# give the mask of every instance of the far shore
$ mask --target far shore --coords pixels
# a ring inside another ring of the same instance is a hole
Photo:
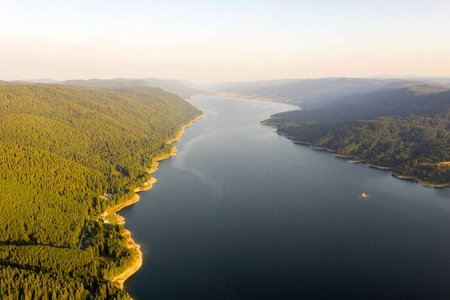
[[[113,282],[120,288],[123,289],[125,281],[135,273],[137,272],[142,265],[143,261],[143,254],[140,249],[140,245],[138,244],[132,239],[130,231],[126,230],[123,235],[127,240],[127,247],[132,250],[136,252],[136,259],[132,262],[130,266],[121,273],[117,275],[110,279]],[[140,197],[137,193],[134,197],[109,209],[109,213],[116,213],[123,208],[133,204],[140,200]],[[167,159],[175,155],[177,150],[174,146],[172,152],[168,154],[159,157],[155,159],[151,167],[147,172],[152,173],[156,171],[160,161]],[[204,116],[204,113],[187,124],[183,126],[177,136],[166,143],[170,144],[179,140],[184,132],[185,128],[192,125],[197,120]],[[148,181],[141,187],[139,187],[134,190],[136,193],[150,190],[156,181],[153,177]],[[125,224],[125,219],[121,216],[117,216],[117,224]]]
[[[290,100],[286,98],[279,98],[265,97],[257,95],[246,95],[237,93],[229,92],[211,92],[213,93],[205,94],[201,94],[192,96],[186,100],[191,100],[199,96],[204,96],[202,95],[232,98],[233,98],[258,101],[267,102],[271,102],[284,104],[288,104],[294,106],[300,107],[300,103],[294,103],[290,102]],[[267,124],[262,124],[265,125]]]
[[[217,96],[223,97],[238,98],[251,100],[268,102],[272,102],[287,103],[287,100],[284,101],[286,102],[280,101],[276,101],[276,99],[274,98],[263,97],[255,95],[246,95],[235,93],[230,93],[222,92],[220,93],[216,93],[212,95]]]

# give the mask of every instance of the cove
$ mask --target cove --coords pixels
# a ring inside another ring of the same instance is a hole
[[[296,108],[285,104],[219,97],[203,96],[190,101],[206,114],[189,128],[176,144],[178,155],[159,163],[159,168],[153,175],[157,180],[152,189],[140,194],[142,200],[120,212],[126,219],[125,226],[142,249],[144,262],[140,270],[125,283],[125,289],[135,299],[347,299],[450,298],[450,189],[426,188],[414,182],[394,178],[389,172],[370,168],[363,164],[351,164],[326,152],[312,150],[307,146],[295,144],[274,132],[274,128],[258,124],[274,113]],[[363,200],[358,196],[364,192],[370,196]]]

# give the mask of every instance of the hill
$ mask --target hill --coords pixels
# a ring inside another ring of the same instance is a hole
[[[352,78],[324,78],[320,79],[293,79],[275,80],[251,82],[234,82],[218,84],[211,88],[215,93],[232,94],[239,97],[250,98],[256,98],[288,103],[300,106],[304,109],[311,109],[315,108],[326,107],[334,103],[340,103],[356,97],[370,93],[384,90],[389,91],[396,89],[423,84],[428,84],[434,79],[436,83],[450,88],[449,81],[444,78],[429,78],[428,81],[412,79],[406,79]]]
[[[299,110],[272,115],[270,119],[262,122],[265,124],[276,125],[278,133],[291,137],[296,143],[307,143],[315,147],[333,150],[340,156],[351,157],[357,161],[362,161],[375,165],[393,169],[393,173],[405,177],[413,177],[424,184],[444,186],[450,185],[450,169],[448,164],[442,163],[450,160],[449,120],[450,100],[450,88],[440,85],[432,85],[421,83],[404,82],[396,88],[390,88],[362,95],[349,96],[330,103],[325,107],[307,110]]]
[[[100,213],[133,197],[136,189],[152,178],[148,172],[156,158],[171,152],[172,146],[166,142],[173,139],[185,124],[202,113],[180,97],[155,88],[122,88],[111,91],[61,85],[7,83],[0,85],[0,204],[2,215],[0,226],[0,271],[2,280],[0,295],[22,298],[86,299],[92,297],[96,299],[129,299],[128,295],[107,280],[121,272],[132,262],[137,254],[128,248],[123,226],[104,223]]]
[[[391,81],[389,80],[367,79],[339,78],[325,78],[323,79],[292,79],[252,82],[242,82],[222,84],[213,87],[214,91],[220,93],[233,93],[239,96],[254,98],[258,97],[280,102],[284,102],[302,106],[304,108],[309,108],[322,106],[335,99],[341,98],[346,96],[379,90],[387,87]]]
[[[153,78],[137,79],[118,78],[114,79],[106,80],[100,79],[78,80],[68,80],[61,83],[68,85],[80,86],[105,89],[125,87],[153,87],[160,88],[164,90],[177,95],[183,98],[189,98],[197,94],[202,93],[202,91],[193,84],[186,81],[174,80],[170,80]]]
[[[60,81],[48,78],[38,78],[36,79],[27,79],[19,80],[19,82],[32,83],[40,83],[55,84],[59,82]]]

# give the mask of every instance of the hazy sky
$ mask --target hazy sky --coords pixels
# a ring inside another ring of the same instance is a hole
[[[343,76],[349,77],[383,75],[419,75],[450,76],[450,0],[277,0],[204,1],[100,0],[62,0],[0,0],[0,80],[51,78],[59,80],[80,78],[151,77],[187,79],[200,82],[289,78],[309,78]]]

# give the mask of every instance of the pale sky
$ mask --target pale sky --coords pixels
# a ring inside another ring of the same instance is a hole
[[[289,78],[354,77],[384,75],[406,76],[411,75],[450,76],[450,0],[257,0],[197,1],[163,0],[89,0],[0,0],[0,80],[51,78],[55,80],[126,77],[139,78],[150,77],[191,80],[201,82],[255,80]]]

